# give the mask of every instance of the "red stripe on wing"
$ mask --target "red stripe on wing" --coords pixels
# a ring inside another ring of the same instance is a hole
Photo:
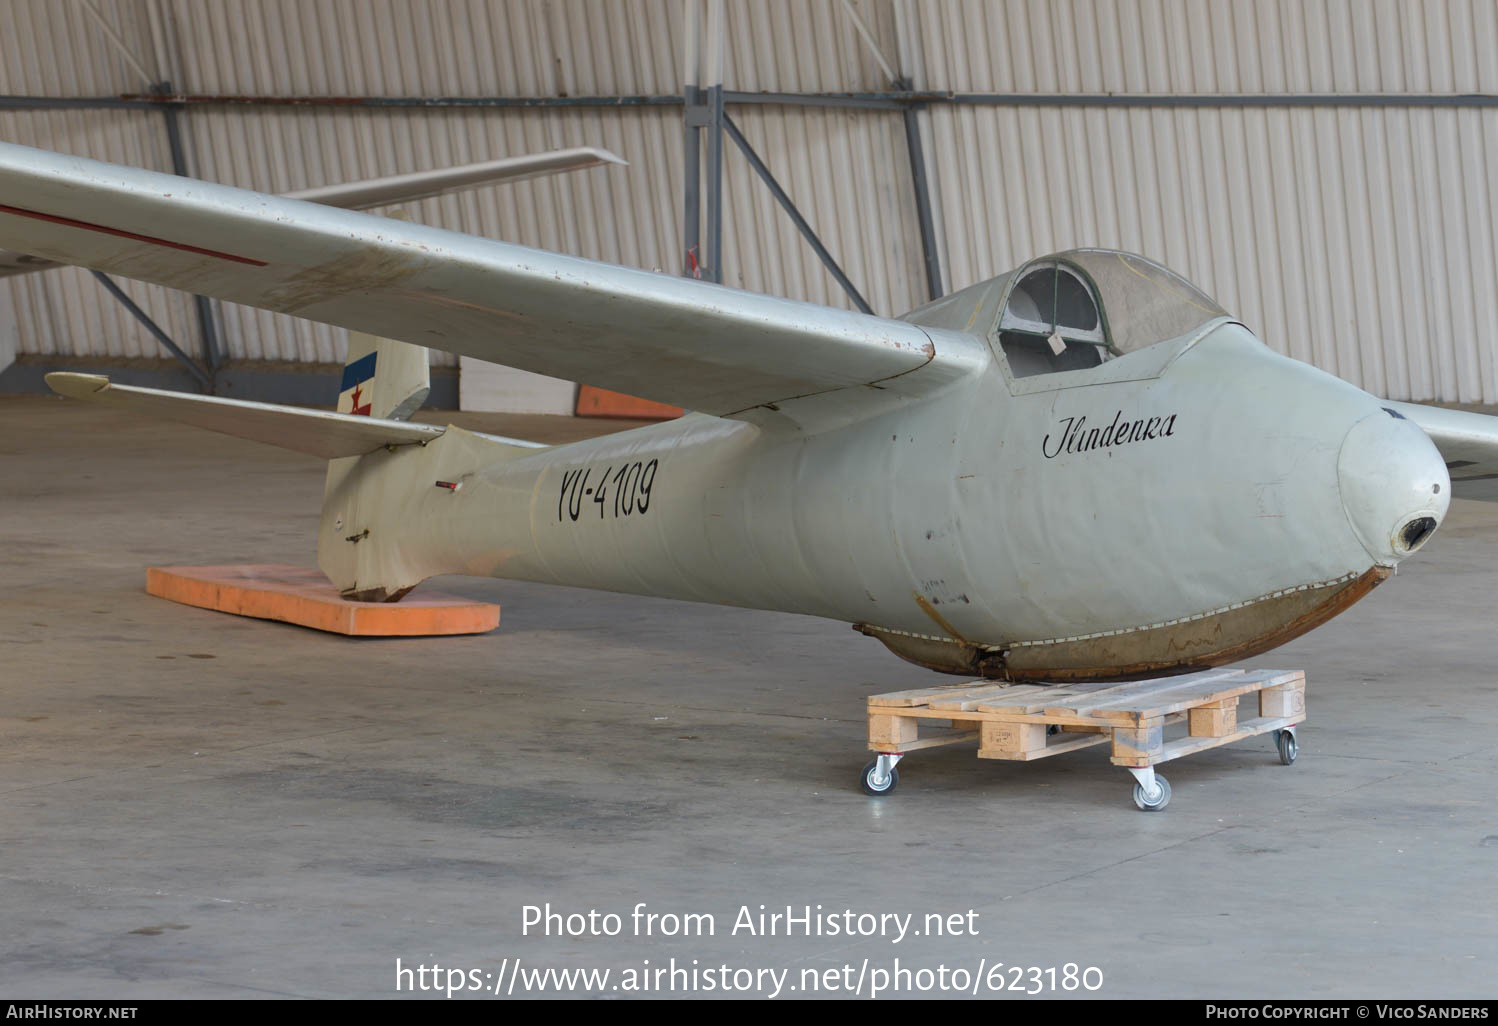
[[[158,245],[253,266],[268,266],[267,262],[160,238],[126,231],[83,221],[0,204],[0,213],[6,213]]]

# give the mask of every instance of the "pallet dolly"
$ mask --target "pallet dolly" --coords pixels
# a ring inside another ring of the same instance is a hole
[[[1304,671],[1221,669],[1143,681],[1050,686],[1027,684],[976,682],[872,696],[868,699],[868,746],[877,756],[863,769],[860,784],[867,795],[890,795],[899,783],[897,765],[910,751],[978,740],[978,758],[1030,761],[1111,742],[1113,763],[1129,770],[1135,780],[1132,798],[1140,811],[1162,811],[1171,800],[1170,784],[1155,768],[1161,763],[1272,731],[1283,764],[1293,764],[1298,754],[1297,726],[1306,719]],[[921,722],[946,720],[956,732],[943,736],[920,738]],[[1258,694],[1258,717],[1238,720],[1240,697]],[[1166,725],[1187,722],[1189,734],[1166,741],[1163,736]]]

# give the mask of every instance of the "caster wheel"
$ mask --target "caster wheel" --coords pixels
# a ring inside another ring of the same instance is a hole
[[[1159,811],[1164,809],[1169,803],[1171,796],[1171,789],[1167,779],[1157,773],[1154,778],[1158,788],[1157,793],[1153,796],[1147,796],[1141,784],[1135,783],[1133,797],[1136,807],[1142,811]]]
[[[1276,742],[1281,763],[1285,765],[1290,765],[1294,763],[1298,755],[1298,743],[1294,734],[1287,730],[1276,731]]]
[[[861,788],[867,794],[873,796],[881,796],[890,794],[897,788],[899,778],[897,768],[891,768],[887,777],[880,781],[876,776],[879,764],[877,759],[868,764],[864,769],[861,776]]]

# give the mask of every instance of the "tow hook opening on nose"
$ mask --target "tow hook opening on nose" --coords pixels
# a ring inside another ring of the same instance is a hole
[[[1432,517],[1425,516],[1412,519],[1397,533],[1403,549],[1407,552],[1413,552],[1433,533],[1437,526],[1437,521]]]

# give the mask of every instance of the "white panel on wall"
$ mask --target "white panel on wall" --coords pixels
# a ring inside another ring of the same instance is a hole
[[[18,351],[19,341],[19,326],[14,304],[10,291],[0,289],[0,373],[13,363]]]
[[[572,382],[462,356],[460,363],[459,390],[459,409],[471,411],[496,411],[520,413],[571,415],[576,409],[577,385]]]

